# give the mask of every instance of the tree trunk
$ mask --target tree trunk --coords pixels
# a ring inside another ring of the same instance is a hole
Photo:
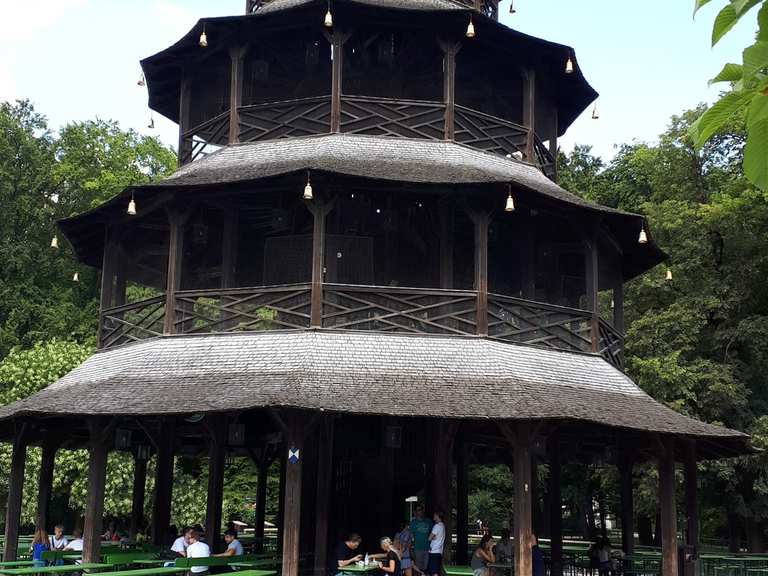
[[[745,527],[746,531],[748,551],[751,553],[764,553],[766,550],[764,535],[764,530],[765,526],[761,523],[757,522],[751,517],[746,519],[746,523]]]
[[[638,532],[639,543],[644,546],[649,546],[653,545],[653,536],[652,523],[650,517],[643,515],[638,515],[636,520]]]
[[[738,552],[740,550],[741,536],[741,524],[739,516],[734,512],[729,512],[728,515],[729,543],[729,552],[734,553]]]
[[[660,511],[656,513],[654,525],[654,534],[653,545],[659,547],[661,546],[662,540],[662,526],[661,515]]]

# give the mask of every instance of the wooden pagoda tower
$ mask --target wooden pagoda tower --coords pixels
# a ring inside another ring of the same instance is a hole
[[[456,510],[456,561],[466,562],[467,532],[466,472],[469,462],[497,457],[514,468],[516,574],[531,576],[532,472],[539,461],[551,465],[549,497],[558,502],[561,461],[604,461],[621,467],[624,551],[632,550],[632,465],[648,459],[659,461],[665,576],[677,573],[675,462],[686,465],[687,543],[697,546],[696,459],[728,457],[750,450],[746,435],[695,421],[653,401],[623,373],[623,284],[664,260],[641,216],[589,203],[557,186],[556,141],[597,96],[580,71],[574,49],[523,34],[498,23],[499,2],[492,0],[248,0],[245,15],[204,19],[174,45],[142,62],[152,109],[179,124],[179,170],[164,181],[130,188],[102,206],[59,223],[81,262],[102,269],[99,350],[81,366],[38,394],[0,410],[0,433],[13,444],[4,557],[15,558],[26,445],[40,444],[50,471],[59,438],[66,438],[65,448],[89,448],[85,560],[98,559],[108,450],[127,450],[135,455],[134,524],[141,520],[148,457],[156,458],[151,527],[155,543],[166,543],[175,454],[209,457],[208,539],[216,544],[221,530],[223,472],[226,455],[253,457],[259,469],[257,533],[263,534],[266,473],[272,459],[282,460],[282,576],[325,571],[329,544],[346,530],[360,531],[368,543],[396,529],[405,497],[421,493],[430,509]],[[560,505],[551,505],[552,576],[561,574],[562,541]],[[40,520],[44,523],[51,476],[41,476]],[[450,487],[455,473],[458,496],[452,503]]]

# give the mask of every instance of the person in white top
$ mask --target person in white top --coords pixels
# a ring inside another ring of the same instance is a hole
[[[186,551],[186,555],[188,559],[201,558],[207,558],[211,556],[209,545],[204,542],[200,541],[200,534],[197,530],[192,529],[189,534],[189,544]],[[208,573],[209,567],[208,566],[192,566],[190,569],[190,573],[199,575]]]
[[[63,534],[63,525],[57,524],[54,528],[54,535],[49,536],[49,546],[50,550],[64,550],[68,543],[68,541]]]
[[[442,561],[445,538],[445,525],[443,521],[443,512],[435,512],[433,516],[434,524],[429,536],[429,556],[427,572],[427,576],[442,576]]]
[[[83,547],[82,530],[76,528],[73,532],[73,540],[68,543],[64,550],[69,551],[83,552]]]
[[[189,535],[192,529],[186,526],[182,531],[182,535],[175,539],[170,549],[177,554],[182,557],[186,557],[186,551],[189,544]]]

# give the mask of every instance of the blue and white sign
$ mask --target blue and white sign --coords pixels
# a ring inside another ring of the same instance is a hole
[[[290,447],[288,451],[288,462],[291,464],[297,464],[300,459],[300,449],[294,447]]]

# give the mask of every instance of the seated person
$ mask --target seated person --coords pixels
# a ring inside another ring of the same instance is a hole
[[[49,549],[53,551],[62,550],[67,546],[68,542],[66,538],[63,534],[64,528],[62,524],[57,524],[54,528],[54,534],[49,537]]]
[[[494,554],[497,562],[502,563],[512,563],[514,558],[514,550],[511,538],[510,530],[506,528],[501,530],[501,538],[494,548]]]
[[[360,560],[364,557],[357,552],[362,539],[357,533],[351,533],[344,541],[339,543],[332,558],[331,573],[334,574],[340,573],[339,569],[354,563]]]
[[[181,535],[175,539],[170,549],[171,551],[176,553],[180,557],[186,557],[186,551],[189,544],[189,535],[192,529],[189,527],[184,527]]]
[[[394,548],[391,539],[387,537],[380,538],[380,546],[383,552],[370,556],[375,559],[380,560],[381,564],[380,572],[381,576],[400,576],[401,570],[401,560],[399,555]]]
[[[68,551],[83,552],[83,540],[82,538],[83,534],[82,530],[78,528],[73,531],[73,540],[69,541],[64,550]]]
[[[237,531],[229,528],[224,534],[224,538],[227,548],[224,552],[212,555],[214,556],[220,557],[235,556],[239,556],[243,555],[243,547],[241,543],[237,538]]]
[[[200,540],[201,536],[199,531],[191,528],[188,539],[189,543],[186,550],[186,557],[190,559],[201,558],[209,558],[211,555],[209,545]],[[209,566],[192,566],[190,569],[190,573],[198,576],[207,574],[209,570]]]

